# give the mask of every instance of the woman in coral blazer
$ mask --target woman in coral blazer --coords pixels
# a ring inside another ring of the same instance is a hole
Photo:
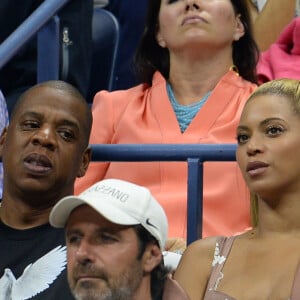
[[[101,91],[94,97],[93,108],[94,121],[90,143],[97,144],[151,143],[236,143],[235,132],[244,103],[255,88],[256,73],[255,69],[258,52],[252,36],[249,16],[246,4],[239,0],[206,1],[188,0],[179,1],[153,0],[149,4],[145,30],[136,57],[136,64],[140,75],[145,83],[127,90],[111,92]],[[187,165],[181,162],[131,163],[96,163],[91,163],[85,177],[76,182],[76,193],[80,192],[93,183],[104,178],[119,178],[149,187],[166,211],[169,221],[169,236],[186,238]],[[250,225],[248,192],[235,162],[207,162],[204,167],[204,227],[203,236],[220,234],[227,235],[243,230]]]

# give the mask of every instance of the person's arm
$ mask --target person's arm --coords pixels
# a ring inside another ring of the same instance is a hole
[[[0,134],[1,134],[4,128],[8,126],[9,120],[7,107],[6,102],[1,90],[0,91]]]
[[[279,35],[286,25],[292,20],[295,15],[296,5],[296,0],[288,0],[284,1],[280,0],[268,0],[263,9],[259,14],[256,9],[251,2],[251,0],[248,0],[252,21],[253,19],[253,28],[254,36],[260,50],[260,51],[264,51],[268,49],[272,43],[276,41]]]
[[[183,253],[186,248],[186,241],[182,238],[168,238],[167,242],[166,243],[165,250],[167,251]]]
[[[250,14],[251,20],[254,24],[254,22],[257,17],[259,12],[258,13],[258,9],[251,0],[247,0],[246,4],[247,4]]]
[[[189,245],[185,251],[176,270],[174,275],[174,279],[179,283],[189,296],[191,300],[196,300],[203,299],[204,297],[208,281],[209,280],[212,268],[212,262],[214,257],[214,253],[216,241],[215,237],[199,240]]]

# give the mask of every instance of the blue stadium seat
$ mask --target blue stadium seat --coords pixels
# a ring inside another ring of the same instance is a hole
[[[89,90],[87,98],[88,102],[92,102],[95,93],[102,89],[111,90],[113,82],[116,56],[119,43],[119,23],[115,16],[107,10],[100,8],[94,8],[92,28],[93,40],[93,54]]]

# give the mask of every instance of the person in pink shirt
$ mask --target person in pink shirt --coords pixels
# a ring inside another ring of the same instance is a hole
[[[156,143],[161,144],[236,143],[235,133],[242,109],[247,98],[256,88],[256,64],[258,56],[258,50],[252,35],[249,13],[245,1],[235,0],[208,1],[190,0],[175,1],[165,0],[151,0],[149,4],[145,29],[135,58],[138,73],[144,83],[130,89],[111,92],[101,91],[95,95],[92,108],[94,120],[90,143],[95,144],[139,144]],[[75,193],[79,193],[97,181],[107,178],[118,178],[148,187],[166,211],[169,221],[169,237],[186,239],[187,168],[185,162],[125,163],[103,163],[95,162],[90,164],[86,176],[76,182]],[[242,231],[250,225],[249,200],[249,193],[235,162],[212,162],[204,164],[204,219],[203,236],[220,234],[227,235]],[[173,248],[168,243],[166,249]]]
[[[299,16],[300,2],[299,0],[287,0],[283,2],[282,0],[247,0],[249,6],[251,18],[253,22],[253,29],[254,35],[260,51],[264,51],[268,50],[271,45],[276,42],[284,28],[290,23],[295,16]]]

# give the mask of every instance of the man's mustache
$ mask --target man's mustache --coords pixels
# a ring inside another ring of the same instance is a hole
[[[92,264],[79,264],[75,266],[72,273],[73,273],[73,278],[77,278],[76,279],[83,277],[92,277],[99,278],[105,281],[108,281],[108,277],[109,278],[107,274],[103,269],[95,268],[96,267]]]

